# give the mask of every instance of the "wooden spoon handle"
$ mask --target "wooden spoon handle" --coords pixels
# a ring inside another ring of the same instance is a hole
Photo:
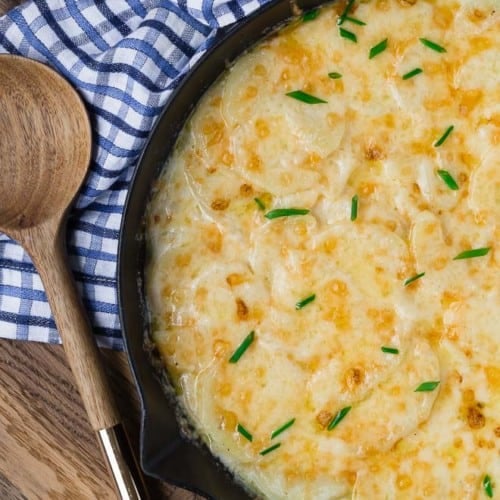
[[[66,355],[90,421],[92,428],[96,431],[114,426],[120,422],[120,417],[116,407],[113,395],[110,390],[89,320],[78,292],[71,272],[68,265],[68,259],[62,237],[62,232],[58,231],[54,235],[49,225],[33,228],[40,233],[34,240],[45,242],[30,251],[32,258],[41,278],[59,334],[62,339]]]
[[[121,419],[116,406],[114,397],[110,390],[89,320],[78,292],[68,262],[63,235],[60,224],[50,223],[32,228],[30,237],[22,237],[24,246],[29,252],[42,280],[53,315],[72,371],[92,428],[96,431],[109,468],[113,476],[121,500],[136,500],[149,498],[142,474],[133,453],[128,439],[121,424]],[[37,245],[29,245],[32,240]]]

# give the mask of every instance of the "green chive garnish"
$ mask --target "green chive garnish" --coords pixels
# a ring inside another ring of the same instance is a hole
[[[453,260],[458,260],[467,259],[485,256],[489,253],[490,249],[490,247],[483,247],[485,248],[480,248],[463,251],[453,258]]]
[[[348,414],[352,407],[348,406],[343,408],[333,417],[328,426],[327,429],[329,431],[333,430],[345,417]]]
[[[485,493],[489,498],[493,498],[493,486],[491,481],[491,477],[489,475],[485,475],[482,481],[482,485]]]
[[[438,170],[437,173],[446,184],[451,190],[458,190],[459,188],[458,184],[449,172],[445,170]]]
[[[382,346],[381,349],[382,352],[396,355],[399,354],[399,349],[390,347]]]
[[[425,276],[425,272],[424,272],[417,274],[412,277],[409,278],[404,281],[404,286],[407,286],[419,279]]]
[[[317,295],[313,294],[296,303],[295,308],[297,310],[299,310],[303,308],[307,305],[315,300],[316,296]]]
[[[369,59],[371,59],[375,57],[379,54],[386,50],[388,45],[388,40],[386,37],[386,39],[380,42],[376,45],[371,48],[370,51],[369,55]]]
[[[339,32],[341,37],[345,38],[352,41],[352,42],[357,43],[357,38],[356,34],[343,28],[339,28]]]
[[[420,38],[421,43],[425,46],[437,52],[442,53],[443,53],[447,52],[445,48],[441,46],[436,43],[424,38]]]
[[[287,95],[287,96],[308,104],[314,104],[327,103],[327,101],[307,93],[300,90],[296,90],[285,94]]]
[[[237,427],[237,431],[244,437],[249,441],[251,442],[253,441],[253,437],[251,433],[247,430],[239,423],[238,423]]]
[[[302,21],[306,22],[311,21],[317,18],[319,14],[319,9],[312,9],[304,14],[302,17]]]
[[[424,72],[423,71],[421,68],[415,68],[402,76],[402,79],[405,80],[412,78],[417,75]]]
[[[231,363],[237,363],[238,361],[245,352],[247,350],[254,340],[255,336],[255,332],[251,331],[246,337],[230,358],[229,361]]]
[[[355,221],[357,219],[358,211],[358,195],[354,195],[352,198],[351,203],[351,212],[350,217],[351,221]]]
[[[338,79],[342,78],[342,74],[341,74],[337,72],[330,72],[329,74],[328,72],[328,77],[332,79]]]
[[[260,452],[260,455],[264,456],[280,447],[281,445],[281,443],[277,443],[265,449]]]
[[[265,215],[266,218],[271,220],[272,219],[283,217],[303,215],[306,215],[311,211],[307,209],[295,208],[281,208],[279,209],[275,209],[268,212]]]
[[[452,125],[450,126],[449,126],[441,137],[435,144],[434,142],[434,147],[439,147],[443,144],[454,129],[454,126]]]
[[[431,392],[435,390],[438,386],[440,383],[440,381],[429,381],[421,384],[416,388],[414,392]]]
[[[289,428],[294,424],[296,419],[294,418],[293,418],[274,431],[273,431],[271,435],[271,439],[273,439],[283,432]]]
[[[265,210],[265,205],[262,200],[258,198],[254,198],[254,200],[260,210]]]
[[[343,24],[345,21],[354,3],[354,0],[349,0],[344,10],[340,16],[337,21],[337,23],[339,26]]]
[[[360,26],[364,26],[367,24],[363,21],[349,16],[345,16],[344,21],[347,21]]]

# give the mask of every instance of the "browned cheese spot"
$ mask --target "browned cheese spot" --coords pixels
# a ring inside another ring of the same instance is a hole
[[[333,7],[334,11],[340,16],[345,10],[347,6],[348,2],[348,0],[339,0],[336,2],[334,2]],[[358,8],[357,3],[354,3],[351,8],[349,12],[350,15],[354,14]]]
[[[340,473],[341,477],[343,477],[352,488],[355,484],[357,479],[357,472],[352,470],[345,470]]]
[[[253,189],[251,185],[247,184],[242,184],[240,187],[240,195],[243,196],[251,196],[253,193]]]
[[[485,418],[477,406],[477,405],[467,408],[467,420],[468,424],[471,429],[479,429],[485,427]]]
[[[375,161],[383,159],[386,157],[382,149],[378,146],[374,144],[368,144],[365,148],[365,159],[366,159],[370,161]]]
[[[238,319],[242,320],[246,320],[248,319],[248,315],[249,313],[248,308],[244,301],[240,298],[236,298],[237,315]]]
[[[212,252],[217,253],[221,252],[223,241],[223,236],[220,231],[214,223],[205,229],[204,234],[204,240],[207,246]]]
[[[332,413],[326,410],[322,410],[317,414],[316,418],[317,422],[322,426],[320,427],[326,428],[329,424],[333,417]]]
[[[410,476],[406,474],[401,474],[397,476],[396,484],[398,488],[398,489],[405,490],[412,486],[413,482]]]
[[[363,370],[359,368],[354,367],[349,369],[346,373],[345,378],[345,383],[348,389],[352,391],[363,382],[364,378],[364,374]]]
[[[236,286],[243,283],[245,281],[245,277],[241,274],[237,273],[231,273],[226,277],[226,281],[231,287]]]
[[[202,128],[202,132],[205,137],[207,142],[207,146],[213,146],[220,143],[224,137],[225,129],[224,123],[210,118],[203,124]]]
[[[488,15],[487,12],[481,10],[476,8],[470,13],[469,18],[473,21],[482,20],[486,19],[487,15]]]
[[[218,211],[222,211],[228,208],[230,201],[226,199],[219,198],[219,199],[214,200],[211,204],[211,208],[214,210]]]

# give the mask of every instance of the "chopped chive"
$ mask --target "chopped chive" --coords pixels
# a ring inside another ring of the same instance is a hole
[[[445,48],[441,46],[436,43],[424,38],[420,38],[421,43],[425,46],[437,52],[441,53],[445,53],[447,52]]]
[[[445,183],[451,190],[458,190],[459,188],[458,184],[449,172],[445,170],[437,170],[437,173]]]
[[[307,305],[315,300],[316,296],[317,295],[313,294],[309,296],[296,303],[295,308],[297,310],[299,310],[303,308]]]
[[[266,208],[264,203],[261,199],[257,198],[254,198],[254,200],[260,210],[265,210],[265,208]]]
[[[307,93],[300,90],[296,90],[285,94],[287,95],[287,96],[308,104],[314,104],[327,103],[327,101]]]
[[[355,221],[357,219],[358,211],[358,195],[354,195],[352,198],[351,203],[351,212],[350,217],[351,221]]]
[[[345,16],[344,21],[347,21],[360,26],[364,26],[367,24],[363,21],[349,16]]]
[[[255,337],[255,332],[251,331],[246,337],[230,358],[229,361],[231,363],[237,363],[241,357],[253,342]]]
[[[352,42],[357,43],[357,38],[356,34],[343,28],[339,28],[339,32],[341,37],[345,38],[352,41]]]
[[[345,21],[348,15],[351,10],[354,3],[354,0],[349,0],[344,10],[339,17],[337,21],[337,23],[339,26],[343,24]]]
[[[375,57],[379,54],[386,50],[388,45],[388,39],[386,38],[370,49],[369,58],[370,59],[374,58]]]
[[[352,407],[348,406],[343,408],[333,417],[328,426],[327,429],[329,431],[333,430],[345,417],[348,414]]]
[[[493,486],[490,475],[485,475],[482,481],[482,483],[483,489],[485,493],[489,498],[493,498]]]
[[[458,260],[467,259],[485,256],[489,253],[490,249],[490,247],[483,247],[485,248],[480,248],[463,251],[453,258],[453,260]]]
[[[396,355],[399,354],[399,349],[390,347],[382,346],[381,349],[382,352]]]
[[[332,79],[338,79],[342,78],[342,74],[341,74],[337,72],[330,72],[329,74],[328,72],[328,77]]]
[[[423,273],[419,273],[409,278],[404,281],[404,286],[407,286],[416,281],[424,276],[425,276],[425,272],[421,272]]]
[[[403,75],[402,78],[403,80],[407,80],[421,73],[423,73],[423,69],[422,69],[418,67],[414,69]]]
[[[440,381],[429,381],[421,384],[416,388],[414,392],[431,392],[435,390],[438,386],[440,383]]]
[[[454,129],[454,128],[453,124],[446,129],[446,130],[439,140],[434,143],[434,147],[439,147],[443,144]]]
[[[294,424],[296,419],[294,418],[293,418],[274,431],[273,431],[271,435],[271,439],[273,439],[283,432],[289,428]]]
[[[250,442],[252,442],[253,441],[253,437],[251,433],[247,430],[239,423],[238,423],[237,427],[237,431]]]
[[[275,209],[268,212],[265,215],[266,218],[271,220],[272,219],[283,217],[303,215],[306,215],[311,211],[307,209],[295,208],[281,208],[279,209]]]
[[[311,21],[317,18],[318,17],[320,12],[319,9],[312,9],[304,14],[302,17],[302,21],[305,22]]]
[[[263,450],[259,453],[260,455],[264,456],[280,447],[281,445],[281,443],[277,443]]]

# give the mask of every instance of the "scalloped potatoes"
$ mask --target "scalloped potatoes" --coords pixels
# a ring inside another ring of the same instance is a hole
[[[500,488],[500,229],[500,15],[498,2],[374,0],[347,8],[345,2],[322,8],[310,21],[297,21],[240,58],[203,98],[181,134],[176,148],[157,184],[148,211],[147,237],[151,255],[145,275],[155,341],[177,393],[180,405],[212,452],[253,492],[265,498],[327,499],[482,498]]]

